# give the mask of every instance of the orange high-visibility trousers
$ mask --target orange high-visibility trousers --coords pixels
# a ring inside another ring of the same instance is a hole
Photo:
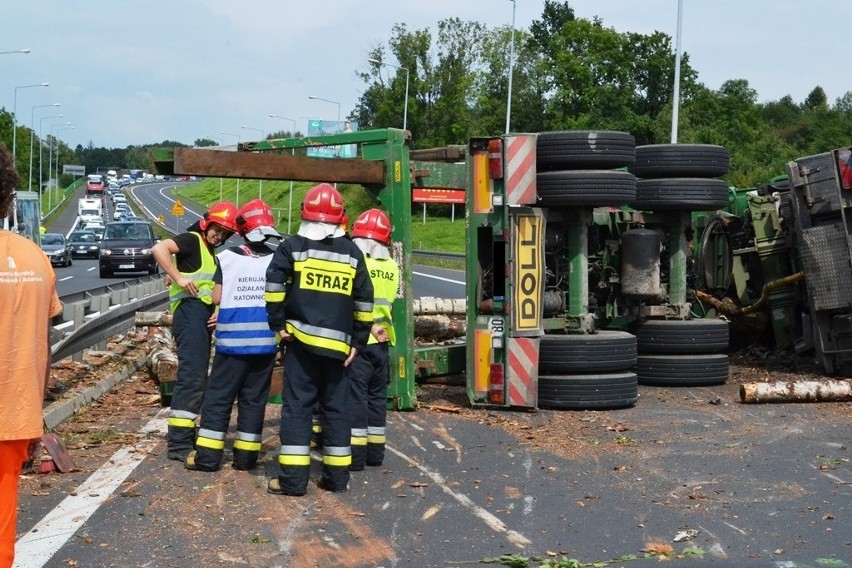
[[[19,481],[22,465],[27,459],[29,440],[11,440],[7,441],[0,441],[0,568],[11,568],[14,558],[14,552],[16,536],[17,504]]]

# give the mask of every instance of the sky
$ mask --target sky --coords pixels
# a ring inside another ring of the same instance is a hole
[[[212,138],[222,145],[260,139],[273,130],[306,130],[308,117],[334,121],[351,113],[366,85],[355,74],[367,70],[369,50],[388,43],[394,24],[404,23],[409,30],[437,29],[438,21],[450,18],[479,22],[490,28],[513,25],[522,30],[541,17],[544,0],[37,0],[0,0],[0,52],[30,48],[30,54],[0,54],[0,106],[17,113],[19,124],[33,127],[41,137],[53,134],[70,145],[117,148],[171,141],[192,145],[197,138]],[[701,83],[716,90],[728,79],[747,79],[762,103],[789,95],[800,103],[817,84],[825,90],[831,103],[852,88],[847,63],[833,56],[848,52],[849,20],[837,0],[682,0],[681,50],[687,53]],[[601,17],[604,26],[622,32],[653,33],[656,29],[677,39],[678,0],[569,0],[579,18]],[[49,87],[27,87],[49,81]],[[269,118],[270,113],[292,119]]]

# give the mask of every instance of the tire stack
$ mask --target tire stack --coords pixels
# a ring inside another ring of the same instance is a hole
[[[638,355],[635,370],[639,384],[643,385],[672,387],[683,386],[710,386],[724,384],[727,380],[729,372],[729,361],[726,352],[729,341],[729,329],[726,321],[715,319],[694,319],[690,320],[644,320],[633,329],[637,340]]]
[[[591,207],[630,205],[636,199],[636,183],[634,174],[626,171],[616,171],[611,168],[623,168],[634,163],[636,149],[634,137],[628,133],[609,131],[558,131],[540,133],[537,142],[537,190],[540,206],[549,208],[586,206]]]
[[[720,178],[728,172],[730,155],[722,146],[695,144],[661,144],[636,147],[636,162],[627,169],[637,176],[637,196],[632,205],[634,209],[659,213],[674,212],[683,214],[693,211],[715,210],[727,206],[729,193],[727,183]],[[658,386],[707,386],[723,384],[727,381],[729,365],[727,351],[729,339],[728,325],[725,321],[710,319],[686,320],[647,320],[639,323],[633,330],[637,338],[638,357],[635,369],[639,384]]]
[[[539,358],[538,402],[540,407],[547,408],[575,410],[602,410],[629,407],[636,403],[638,396],[638,375],[632,370],[637,360],[637,338],[628,332],[603,330],[593,334],[555,335],[545,335],[541,340]]]
[[[623,331],[599,331],[591,334],[548,334],[541,339],[539,358],[538,402],[540,407],[573,410],[601,410],[628,407],[636,404],[638,393],[637,375],[632,369],[636,363],[637,345],[635,336]],[[608,131],[560,131],[540,133],[537,142],[537,190],[540,207],[551,209],[567,208],[571,209],[629,205],[636,197],[635,175],[626,171],[616,171],[611,168],[623,168],[635,162],[635,138],[628,133]]]
[[[627,168],[636,178],[636,198],[632,205],[635,209],[645,211],[695,211],[716,210],[728,205],[728,184],[720,177],[727,174],[730,160],[728,151],[722,146],[699,144],[662,144],[637,146],[635,163]]]

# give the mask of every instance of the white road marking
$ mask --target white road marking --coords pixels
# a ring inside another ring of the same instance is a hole
[[[412,274],[414,275],[452,283],[464,285],[466,281],[462,280],[456,280],[429,274],[416,271],[413,271]]]
[[[504,522],[488,511],[476,504],[466,495],[456,492],[447,485],[441,474],[428,468],[390,445],[386,445],[386,449],[399,457],[431,479],[437,486],[463,506],[470,510],[473,515],[481,520],[495,532],[505,534],[510,542],[521,548],[532,543],[524,535],[508,528]]]
[[[163,438],[167,430],[167,418],[170,408],[162,408],[158,414],[141,429],[140,433],[147,436],[133,446],[125,446],[115,452],[108,461],[77,488],[75,495],[70,495],[16,542],[14,568],[42,568],[113,493]]]

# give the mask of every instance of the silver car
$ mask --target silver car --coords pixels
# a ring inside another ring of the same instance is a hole
[[[69,266],[72,264],[72,251],[71,246],[62,233],[45,233],[40,236],[41,248],[50,260],[52,265]]]

